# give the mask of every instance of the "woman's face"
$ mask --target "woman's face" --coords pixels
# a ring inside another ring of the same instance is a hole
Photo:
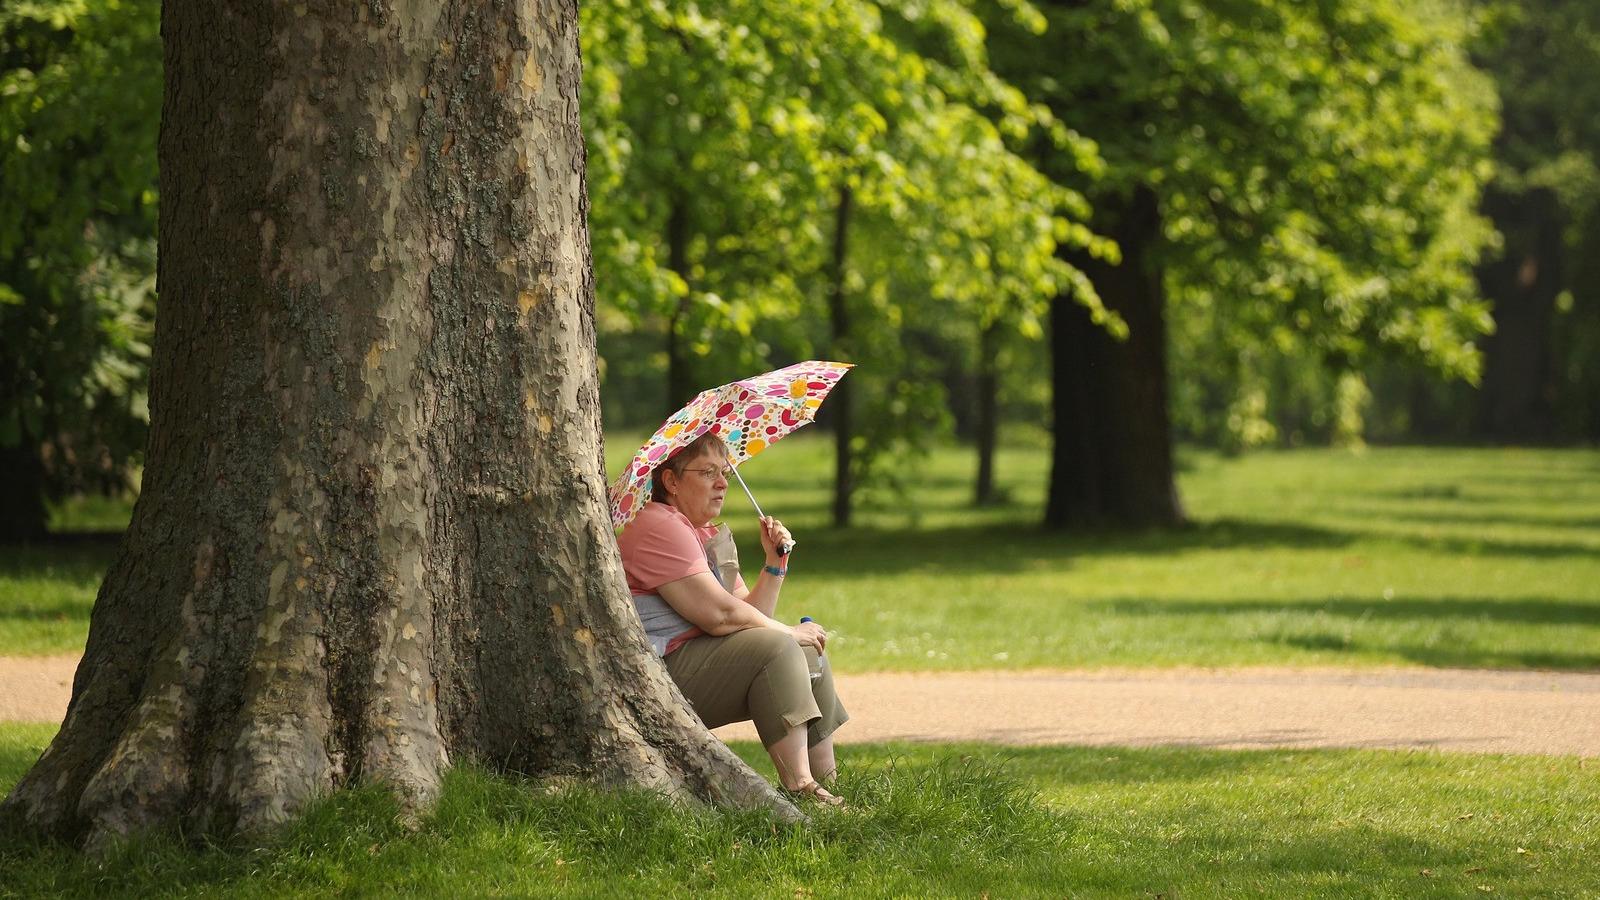
[[[668,493],[667,501],[685,515],[693,525],[704,527],[720,515],[729,483],[723,472],[728,464],[725,458],[713,452],[703,452],[689,462],[677,473],[667,470],[662,479]]]

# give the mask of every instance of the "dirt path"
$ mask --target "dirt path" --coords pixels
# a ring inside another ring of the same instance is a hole
[[[1447,670],[1222,669],[1130,670],[839,675],[839,686],[853,719],[839,734],[839,742],[975,740],[1009,744],[1170,745],[1227,748],[1381,747],[1478,752],[1600,756],[1600,674]],[[0,657],[0,721],[61,721],[77,659],[70,657]],[[729,726],[716,732],[726,739],[754,739],[750,726]]]
[[[1019,745],[1050,744],[1267,748],[1342,747],[1425,748],[1469,752],[1600,756],[1600,675],[1449,670],[1258,669],[879,674],[837,679],[853,720],[839,732],[839,741],[930,740],[976,740]],[[734,726],[717,730],[724,738],[754,738],[753,728]]]
[[[0,721],[45,721],[59,723],[64,716],[78,657],[71,656],[15,657],[0,656]]]

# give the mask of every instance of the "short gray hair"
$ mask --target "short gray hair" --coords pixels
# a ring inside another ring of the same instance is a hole
[[[669,470],[680,477],[687,465],[703,457],[714,454],[726,461],[730,456],[726,443],[716,434],[708,431],[656,466],[652,473],[652,486],[651,499],[660,502],[665,502],[667,495],[663,479],[664,472]]]

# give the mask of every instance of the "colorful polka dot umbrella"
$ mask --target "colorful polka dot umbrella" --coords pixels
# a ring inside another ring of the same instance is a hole
[[[636,454],[609,491],[612,521],[617,529],[625,525],[650,498],[652,469],[707,432],[719,434],[730,451],[730,464],[736,467],[812,419],[828,393],[850,368],[851,364],[811,360],[700,392],[688,405],[673,414]]]

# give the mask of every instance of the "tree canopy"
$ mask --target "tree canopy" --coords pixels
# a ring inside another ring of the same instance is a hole
[[[1399,365],[1472,383],[1484,377],[1482,358],[1525,359],[1506,338],[1521,329],[1543,334],[1548,367],[1532,374],[1565,435],[1600,427],[1588,401],[1599,389],[1600,308],[1587,290],[1600,233],[1592,68],[1600,57],[1595,11],[1572,2],[1192,0],[853,0],[834,2],[608,0],[583,6],[583,97],[607,418],[640,428],[691,390],[811,354],[872,361],[854,375],[848,465],[856,478],[892,488],[900,454],[951,426],[985,443],[982,409],[1011,397],[1012,411],[1045,422],[1049,382],[1041,363],[1052,299],[1085,305],[1097,328],[1125,337],[1129,325],[1097,290],[1123,257],[1158,273],[1178,437],[1232,448],[1297,438],[1359,439],[1367,406],[1398,389],[1373,375]],[[0,440],[8,497],[118,484],[143,444],[145,360],[154,305],[155,129],[160,78],[156,4],[148,0],[35,0],[0,12],[0,343]],[[1549,195],[1561,237],[1560,286],[1526,328],[1496,299],[1497,336],[1472,267],[1486,251],[1514,257],[1532,232],[1491,205]],[[1142,191],[1156,202],[1147,234],[1125,230]]]
[[[614,303],[623,329],[619,363],[656,371],[664,348],[668,397],[657,408],[675,408],[697,386],[716,383],[786,356],[822,355],[874,361],[831,406],[835,416],[847,411],[859,384],[871,428],[840,440],[860,452],[841,455],[842,481],[870,471],[888,448],[910,446],[942,420],[943,395],[900,339],[907,322],[951,314],[976,325],[1008,316],[1035,330],[1039,302],[1075,282],[1086,305],[1096,303],[1091,286],[1055,252],[1058,244],[1092,246],[1082,196],[1043,177],[1011,144],[1032,132],[1054,137],[1089,161],[1093,152],[989,69],[981,21],[965,3],[736,2],[687,6],[623,2],[587,8],[598,278],[602,297]]]
[[[1249,391],[1263,355],[1309,356],[1345,368],[1376,349],[1399,350],[1454,375],[1473,379],[1479,369],[1475,341],[1490,325],[1471,279],[1471,265],[1492,234],[1474,209],[1488,170],[1487,149],[1495,124],[1492,88],[1465,58],[1466,20],[1442,7],[1380,2],[1302,4],[1262,0],[1198,3],[1181,0],[1040,4],[1051,24],[1043,38],[1001,26],[1003,71],[1031,95],[1054,106],[1097,145],[1106,162],[1106,177],[1086,188],[1099,212],[1114,208],[1136,188],[1152,190],[1160,201],[1159,263],[1172,296],[1176,381],[1190,392],[1217,392],[1230,404]],[[1073,184],[1083,181],[1068,164],[1049,171]],[[1176,404],[1187,411],[1207,406],[1191,393]]]

